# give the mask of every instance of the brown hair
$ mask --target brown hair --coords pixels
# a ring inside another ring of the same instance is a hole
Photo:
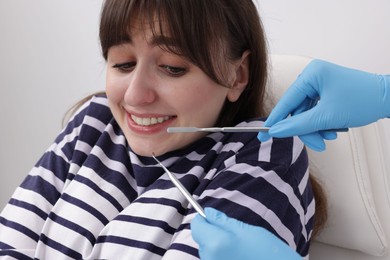
[[[264,31],[256,7],[251,0],[117,0],[106,0],[103,6],[100,24],[100,39],[103,57],[107,60],[108,51],[110,47],[129,41],[129,34],[134,21],[150,26],[154,34],[159,34],[175,41],[175,48],[171,47],[170,42],[163,42],[160,47],[176,54],[184,56],[201,69],[212,79],[219,84],[226,86],[223,73],[225,61],[233,61],[239,59],[244,51],[249,50],[249,82],[239,99],[234,103],[226,101],[216,124],[218,126],[231,126],[248,119],[260,116],[265,116],[264,100],[267,77],[267,49]],[[310,179],[316,201],[316,217],[314,226],[313,235],[317,234],[326,222],[327,212],[326,199],[322,187],[311,174]],[[68,115],[73,112],[84,102],[91,97],[88,97],[72,108]]]
[[[324,227],[326,223],[328,215],[328,204],[326,195],[324,190],[319,181],[316,177],[311,174],[310,173],[309,178],[312,187],[313,193],[315,200],[315,217],[314,221],[313,232],[311,238],[312,239],[316,237]]]

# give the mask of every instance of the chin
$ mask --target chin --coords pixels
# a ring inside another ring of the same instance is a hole
[[[133,142],[129,142],[129,145],[132,151],[136,154],[141,156],[150,157],[154,154],[155,156],[159,156],[169,152],[185,148],[193,142],[175,142],[175,140],[170,140],[165,142],[160,139],[157,139],[153,141],[151,140],[145,141],[145,139],[138,139],[136,143],[134,139],[135,138],[129,140],[133,140]],[[155,144],[160,144],[158,145]]]
[[[159,156],[164,154],[170,151],[166,150],[168,149],[162,149],[159,147],[151,148],[153,147],[151,147],[147,149],[144,149],[148,147],[138,147],[140,146],[135,147],[130,145],[131,148],[134,153],[138,155],[148,157],[152,157],[153,153],[155,156]]]

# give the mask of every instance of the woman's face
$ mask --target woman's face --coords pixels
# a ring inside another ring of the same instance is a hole
[[[111,47],[108,52],[107,65],[106,90],[111,111],[124,133],[128,143],[134,152],[142,156],[160,155],[170,151],[182,148],[190,144],[205,135],[204,133],[167,133],[167,127],[210,127],[214,125],[220,113],[226,99],[235,101],[236,95],[230,93],[232,89],[221,86],[212,80],[199,68],[182,57],[163,50],[159,46],[160,41],[158,37],[154,37],[150,29],[144,30],[133,30],[131,34],[131,42]],[[229,74],[234,75],[235,67],[232,63],[228,68]],[[234,76],[230,78],[227,82],[234,81]]]

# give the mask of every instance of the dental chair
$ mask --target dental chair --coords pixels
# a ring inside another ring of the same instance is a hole
[[[310,260],[390,260],[390,123],[390,119],[379,121],[364,127],[351,129],[346,133],[339,133],[336,140],[326,142],[327,146],[326,152],[314,152],[308,148],[311,173],[316,176],[324,188],[328,201],[328,220],[324,229],[312,242],[310,253]],[[301,56],[281,55],[270,55],[270,77],[267,88],[268,102],[267,106],[269,111],[303,69],[310,62],[311,58]]]

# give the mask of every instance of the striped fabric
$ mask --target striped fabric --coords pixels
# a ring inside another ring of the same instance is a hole
[[[137,156],[128,146],[124,136],[109,110],[106,97],[99,95],[83,106],[49,148],[17,189],[0,216],[0,256],[6,256],[10,259],[186,259],[199,259],[197,247],[191,236],[190,223],[196,213],[152,158]],[[263,226],[282,239],[303,256],[307,256],[314,215],[314,199],[308,179],[308,159],[303,145],[297,138],[276,139],[261,144],[257,139],[255,133],[212,133],[184,149],[170,152],[159,157],[163,164],[173,172],[203,207],[214,207],[230,216],[253,225]],[[245,122],[239,125],[262,125],[257,121]]]

